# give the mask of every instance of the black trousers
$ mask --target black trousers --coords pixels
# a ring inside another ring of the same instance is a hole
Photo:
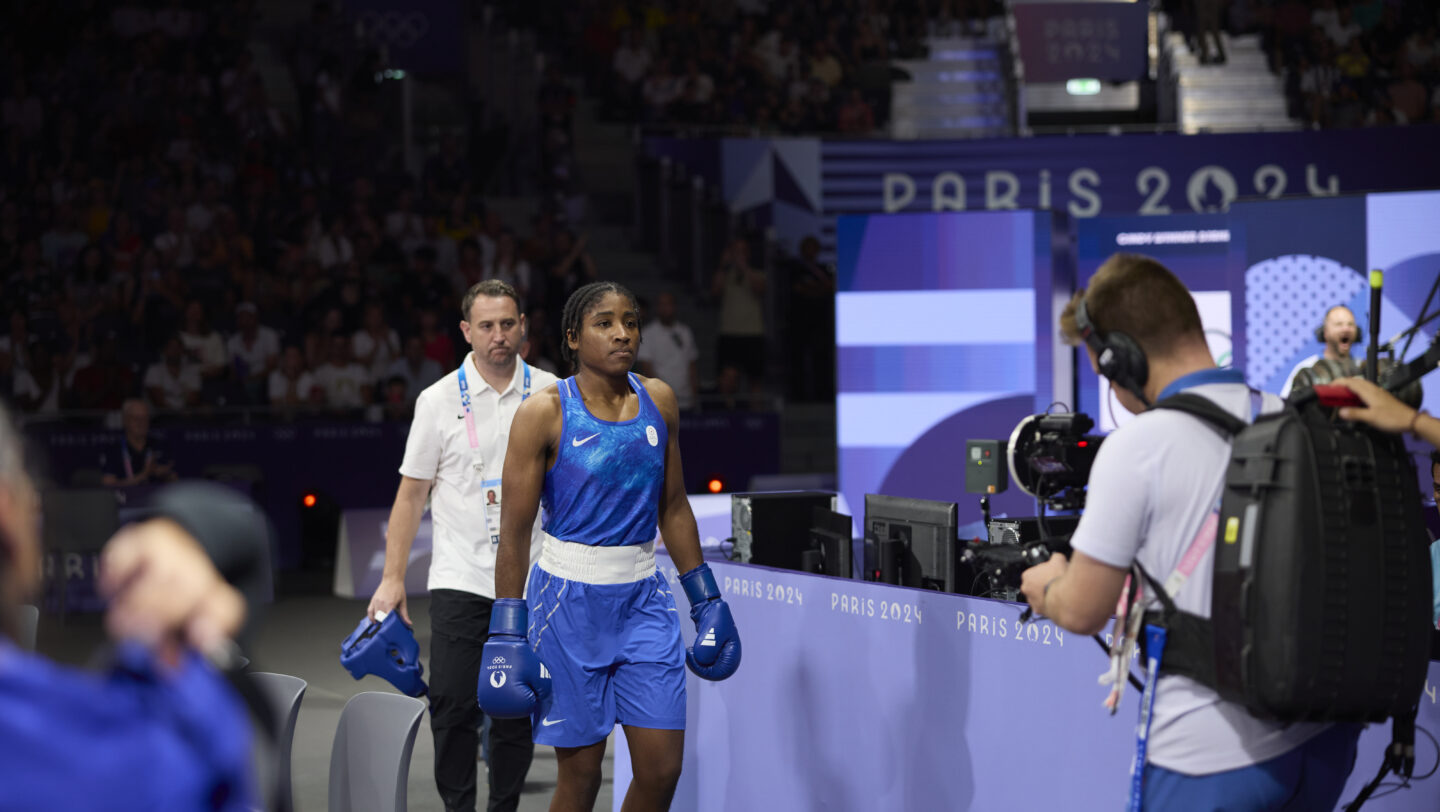
[[[431,724],[435,750],[435,781],[447,812],[473,812],[476,808],[477,763],[482,717],[476,697],[483,645],[487,638],[493,600],[468,592],[441,589],[432,591],[430,609],[432,638],[430,684]],[[491,718],[489,738],[489,781],[488,812],[515,812],[533,756],[534,747],[529,719],[501,720]]]

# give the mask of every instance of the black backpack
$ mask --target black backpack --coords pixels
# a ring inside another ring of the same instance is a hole
[[[1169,630],[1160,673],[1184,675],[1210,687],[1258,717],[1287,722],[1376,722],[1396,718],[1396,758],[1413,760],[1413,724],[1430,657],[1433,602],[1431,562],[1415,466],[1400,437],[1337,419],[1332,410],[1311,399],[1247,424],[1202,396],[1181,392],[1154,405],[1193,414],[1232,440],[1214,549],[1212,612],[1209,620],[1180,611],[1154,577],[1144,575],[1164,607],[1145,618]]]

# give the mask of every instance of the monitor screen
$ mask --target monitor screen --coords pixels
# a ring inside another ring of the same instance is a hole
[[[815,506],[812,510],[810,532],[810,548],[804,555],[804,571],[841,578],[854,578],[852,543],[852,518],[842,513]]]
[[[957,503],[873,494],[865,494],[865,538],[868,546],[873,544],[876,564],[867,574],[867,578],[894,584],[952,592],[960,591],[958,572],[959,557]]]

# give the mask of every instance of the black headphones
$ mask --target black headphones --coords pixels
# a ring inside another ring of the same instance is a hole
[[[1324,319],[1316,329],[1314,334],[1317,341],[1322,344],[1326,343],[1325,336],[1325,328]],[[1356,333],[1352,344],[1359,344],[1363,342],[1364,334],[1357,318],[1354,329]],[[1341,305],[1336,305],[1327,310],[1324,318],[1328,319],[1329,313],[1336,309],[1341,308],[1350,310],[1349,306]]]
[[[1142,349],[1134,339],[1122,332],[1111,332],[1102,336],[1095,328],[1088,315],[1086,301],[1083,295],[1078,299],[1075,311],[1076,324],[1081,336],[1096,356],[1099,373],[1133,394],[1146,406],[1151,405],[1144,394],[1144,387],[1148,379],[1148,361]]]

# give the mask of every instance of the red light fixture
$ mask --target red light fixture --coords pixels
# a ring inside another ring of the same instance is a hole
[[[317,503],[317,496],[313,493],[306,493],[302,499],[302,504],[307,508],[313,508]]]

